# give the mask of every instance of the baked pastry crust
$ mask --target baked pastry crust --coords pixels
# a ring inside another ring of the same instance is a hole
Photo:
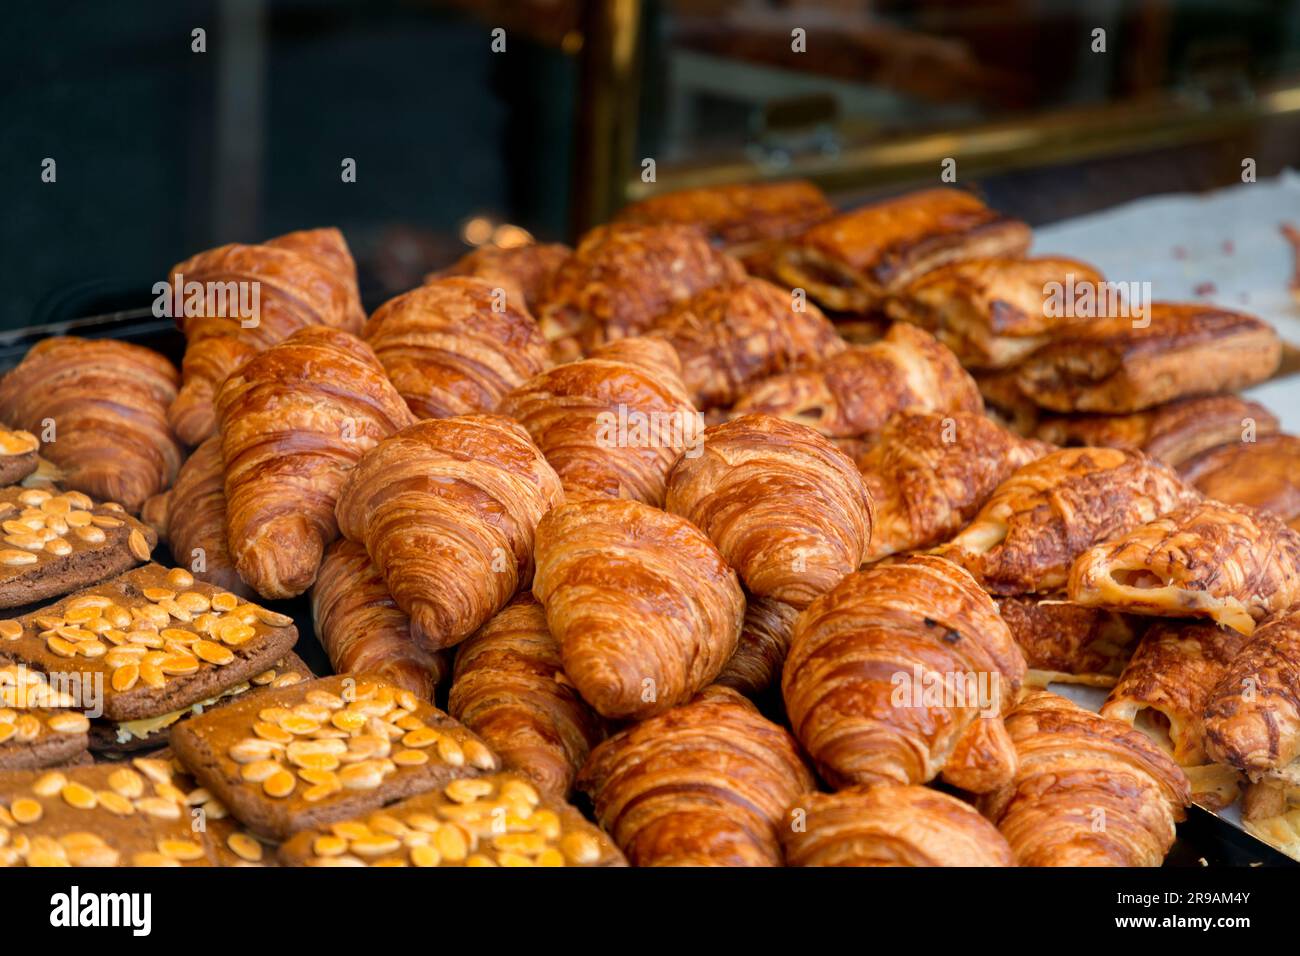
[[[948,539],[970,521],[999,484],[1020,467],[1044,455],[1050,446],[1018,437],[982,415],[963,412],[938,413],[904,411],[892,417],[877,437],[855,460],[875,506],[871,543],[863,558],[866,564],[896,553],[929,547]]]
[[[1184,772],[1145,735],[1116,720],[1105,719],[1049,691],[1031,692],[1007,717],[1006,725],[1019,759],[1013,782],[981,798],[979,807],[1007,839],[1021,866],[1159,866],[1175,840],[1175,822],[1181,820],[1190,795]]]
[[[345,479],[363,453],[414,420],[369,346],[349,333],[328,327],[305,328],[250,360],[222,384],[216,403],[225,469],[227,543],[240,577],[265,598],[285,598],[303,593],[315,579],[325,547],[339,534],[334,509]]]
[[[362,334],[416,418],[439,418],[494,411],[508,391],[551,366],[549,346],[518,294],[499,302],[496,289],[488,279],[457,277],[436,280],[383,303],[367,323]]]
[[[1275,515],[1246,507],[1207,500],[1181,506],[1160,518],[1134,528],[1082,553],[1070,571],[1069,598],[1076,603],[1153,616],[1206,618],[1248,635],[1265,615],[1286,609],[1300,599],[1300,534],[1284,525]]]
[[[594,228],[583,237],[572,256],[557,269],[539,308],[538,320],[545,337],[554,344],[569,339],[581,355],[608,341],[641,334],[673,306],[713,286],[738,282],[744,275],[743,267],[734,259],[712,248],[704,234],[694,227],[674,225],[611,224]],[[561,354],[576,351],[573,346],[560,345]]]
[[[999,611],[1024,655],[1031,672],[1026,682],[1040,687],[1052,683],[1073,683],[1109,688],[1115,685],[1145,627],[1145,618],[1096,608],[1082,607],[1069,603],[1062,594],[1009,596],[997,600]]]
[[[905,324],[895,324],[881,341],[867,346],[850,346],[811,368],[773,376],[751,387],[734,406],[734,415],[761,412],[782,417],[813,428],[830,437],[870,436],[879,432],[893,415],[904,410],[948,412],[982,412],[983,404],[976,385],[951,352],[923,329]]]
[[[803,608],[859,566],[872,534],[872,501],[860,474],[849,459],[814,430],[767,415],[747,415],[706,429],[700,456],[684,455],[670,473],[665,508],[686,518],[707,534],[729,564],[736,569],[750,593]]]
[[[170,282],[258,283],[259,307],[256,323],[245,327],[239,317],[199,314],[176,316],[177,326],[188,340],[181,370],[182,386],[168,411],[167,420],[183,442],[193,447],[216,431],[215,396],[225,378],[253,356],[306,326],[325,325],[359,333],[365,318],[358,291],[355,264],[341,232],[333,227],[293,232],[258,244],[230,244],[202,252],[171,268]]]
[[[1005,838],[968,803],[928,787],[881,784],[848,788],[833,794],[810,792],[797,799],[791,811],[804,813],[803,828],[783,827],[780,832],[788,866],[887,867],[926,867],[941,866],[990,867],[1015,866],[1014,856]]]
[[[1275,514],[1294,529],[1300,531],[1300,438],[1289,435],[1266,435],[1252,442],[1234,441],[1209,451],[1186,464],[1183,470],[1184,477],[1208,498],[1258,508]]]
[[[606,736],[605,722],[580,696],[563,671],[560,647],[548,630],[544,608],[529,593],[522,593],[458,648],[448,707],[449,713],[480,735],[502,759],[504,766],[525,776],[545,794],[564,800],[568,795],[573,781],[594,746]]]
[[[665,338],[676,350],[682,362],[682,376],[697,407],[703,410],[734,405],[749,385],[771,376],[807,367],[844,350],[844,342],[822,312],[811,302],[796,310],[791,293],[761,279],[747,278],[734,284],[714,287],[673,308],[654,322],[651,334]]]
[[[735,651],[744,616],[745,599],[735,574],[705,535],[686,520],[635,501],[594,496],[559,506],[547,513],[537,527],[535,595],[545,608],[549,631],[559,643],[565,674],[595,711],[609,718],[645,718],[686,702],[714,680]]]
[[[635,499],[657,506],[663,504],[667,474],[683,450],[698,448],[703,426],[680,377],[680,363],[672,347],[665,341],[643,336],[614,341],[593,351],[589,358],[560,365],[531,379],[507,394],[498,410],[520,421],[561,479],[567,493],[592,493]]]
[[[1149,314],[1141,319],[1127,316],[1101,317],[1077,324],[1054,335],[1052,343],[1036,351],[1019,366],[1017,382],[1023,393],[1041,407],[1055,412],[1090,412],[1120,414],[1138,411],[1185,397],[1241,390],[1271,376],[1281,360],[1281,341],[1272,327],[1252,316],[1207,305],[1156,302],[1149,305]]]
[[[167,424],[167,408],[177,394],[178,373],[166,358],[146,348],[117,340],[50,337],[35,344],[19,364],[0,379],[0,418],[10,426],[43,436],[53,422],[53,440],[42,444],[41,454],[63,470],[63,487],[85,492],[98,499],[116,501],[135,514],[147,498],[172,484],[185,454]]]
[[[1077,260],[1059,257],[1021,258],[1002,257],[952,262],[921,274],[886,302],[886,311],[894,320],[911,322],[929,330],[958,356],[965,367],[984,369],[1010,368],[1049,341],[1056,330],[1080,319],[1048,314],[1046,289],[1050,283],[1097,286],[1104,278],[1095,268]]]
[[[798,609],[777,600],[747,596],[745,616],[736,651],[715,680],[716,684],[730,687],[751,698],[756,697],[778,683],[799,613]]]
[[[968,192],[943,188],[921,191],[863,207],[820,223],[790,242],[775,265],[777,273],[788,285],[805,289],[821,304],[840,311],[864,311],[881,305],[919,275],[950,262],[974,258],[1022,255],[1032,240],[1029,226],[996,213]]]
[[[1300,610],[1294,609],[1268,620],[1227,665],[1210,694],[1204,712],[1205,751],[1211,760],[1237,768],[1254,780],[1285,767],[1300,756]]]
[[[1263,406],[1235,395],[1223,395],[1179,400],[1139,412],[1121,415],[1082,415],[1044,418],[1037,424],[1036,437],[1063,447],[1086,446],[1136,449],[1180,471],[1188,479],[1183,467],[1201,453],[1227,443],[1240,443],[1249,426],[1257,436],[1270,435],[1278,430],[1278,420]]]
[[[996,489],[968,527],[935,552],[966,567],[992,594],[1007,595],[1055,591],[1066,585],[1072,562],[1091,545],[1117,536],[1198,497],[1169,469],[1137,452],[1102,448],[1078,448],[1055,451],[1017,470]]]
[[[1001,717],[1016,700],[1025,672],[1024,660],[991,599],[961,567],[933,556],[914,556],[893,564],[878,566],[849,575],[801,614],[784,668],[782,690],[791,726],[823,778],[834,787],[882,782],[926,783],[943,772],[946,782],[977,792],[1001,785],[1014,771],[1014,759],[1005,740]]]
[[[749,701],[730,688],[711,686],[691,702],[633,725],[598,746],[579,775],[578,787],[592,797],[598,822],[612,836],[634,866],[781,866],[779,830],[789,824],[783,813],[799,795],[813,788],[814,780],[800,756],[795,741],[784,728],[765,719]]]
[[[409,617],[395,604],[379,571],[372,564],[363,545],[340,538],[327,548],[310,595],[315,635],[330,660],[332,670],[338,674],[372,673],[429,701],[451,672],[451,655],[428,647],[411,634]]]
[[[571,248],[561,243],[529,243],[524,245],[506,248],[494,245],[482,246],[468,253],[451,266],[426,276],[425,283],[432,283],[448,277],[465,276],[487,280],[491,285],[510,288],[519,293],[529,312],[534,313],[539,306],[547,288],[559,267],[573,253]]]
[[[364,544],[397,605],[410,617],[412,633],[432,648],[456,645],[484,624],[533,578],[534,532],[543,513],[564,499],[559,479],[519,423],[500,415],[479,415],[421,421],[398,433],[364,454],[348,477],[335,510],[343,536]]]

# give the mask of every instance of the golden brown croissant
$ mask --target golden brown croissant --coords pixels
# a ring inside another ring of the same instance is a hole
[[[535,595],[545,608],[548,627],[560,645],[566,675],[590,705],[605,717],[640,719],[686,702],[715,679],[735,651],[744,617],[745,600],[736,576],[704,534],[682,518],[634,501],[592,496],[550,510],[537,527]]]
[[[1138,727],[1167,748],[1180,766],[1189,767],[1206,763],[1203,717],[1210,697],[1227,669],[1251,639],[1232,630],[1205,623],[1161,621],[1149,628],[1099,712],[1104,716]]]
[[[1042,411],[1021,392],[1016,380],[1017,373],[1015,369],[1000,371],[971,373],[984,402],[985,414],[1014,433],[1026,437],[1034,437]]]
[[[996,489],[968,527],[935,552],[966,567],[991,593],[1003,595],[1053,591],[1065,586],[1073,560],[1095,543],[1110,539],[1198,497],[1167,466],[1151,461],[1139,452],[1100,448],[1079,448],[1056,451],[1018,469]]]
[[[851,574],[811,605],[799,618],[784,669],[782,690],[791,726],[827,782],[834,786],[875,782],[925,783],[942,773],[949,783],[978,793],[1009,779],[1015,764],[1000,723],[1017,696],[1025,671],[1024,660],[992,601],[959,566],[932,556],[918,556]]]
[[[484,279],[459,277],[436,280],[383,303],[366,324],[363,335],[416,418],[435,418],[494,411],[506,392],[550,366],[550,348],[518,294],[513,298]]]
[[[496,414],[421,421],[384,441],[363,456],[345,483],[336,510],[340,529],[347,538],[364,544],[397,605],[410,616],[412,633],[432,647],[448,647],[465,639],[505,606],[532,578],[535,527],[543,514],[564,499],[559,479],[519,423]]]
[[[755,697],[778,683],[793,633],[794,625],[799,613],[797,609],[780,601],[750,596],[747,602],[743,626],[736,650],[714,683],[733,688],[748,697]]]
[[[974,258],[1021,255],[1032,241],[1029,226],[989,210],[976,196],[954,189],[941,188],[921,191],[866,206],[819,223],[795,239],[784,250],[775,267],[780,278],[791,286],[803,288],[821,304],[839,311],[864,311],[881,305],[919,275],[950,262]]]
[[[554,274],[537,315],[542,330],[549,341],[574,339],[584,353],[607,341],[641,334],[675,304],[716,285],[737,282],[745,275],[739,262],[711,247],[703,233],[694,227],[673,225],[613,224],[596,227],[583,237],[574,253]]]
[[[827,440],[810,428],[766,415],[748,415],[706,429],[701,456],[683,455],[669,476],[665,508],[684,517],[706,533],[755,596],[772,598],[802,608],[858,567],[872,534],[872,501],[854,464]]]
[[[224,382],[216,400],[225,469],[227,543],[240,576],[263,597],[280,598],[301,594],[313,583],[325,548],[339,533],[333,510],[345,477],[365,451],[414,420],[368,345],[349,333],[323,326],[304,329],[255,357]]]
[[[1039,422],[1036,433],[1039,438],[1064,447],[1081,446],[1129,448],[1142,451],[1150,457],[1177,469],[1188,479],[1183,466],[1204,451],[1228,443],[1241,443],[1244,435],[1268,436],[1278,430],[1278,420],[1261,405],[1233,394],[1181,400],[1127,415],[1076,415],[1044,418]]]
[[[41,340],[0,382],[0,420],[41,437],[41,454],[64,471],[63,485],[103,500],[118,502],[134,514],[147,498],[172,484],[184,454],[167,423],[166,409],[177,394],[178,373],[163,356],[140,346],[113,340],[54,337]]]
[[[927,787],[881,784],[848,788],[833,794],[812,792],[799,796],[786,819],[791,823],[780,830],[787,866],[875,867],[922,867],[945,866],[986,867],[1015,866],[1014,856],[1005,838],[968,803]]]
[[[573,253],[569,247],[560,243],[530,243],[507,248],[494,245],[482,246],[468,253],[450,267],[426,277],[426,283],[453,276],[469,276],[487,280],[494,286],[508,286],[519,292],[529,312],[535,313],[553,276],[560,266]]]
[[[1175,838],[1175,822],[1182,819],[1189,799],[1188,783],[1181,769],[1146,736],[1120,722],[1100,717],[1051,692],[1039,691],[1028,695],[1005,720],[1019,759],[1014,781],[980,799],[980,808],[1008,840],[1021,866],[1160,866]]]
[[[1239,390],[1269,377],[1280,363],[1282,343],[1271,326],[1251,316],[1202,304],[1151,303],[1143,317],[1105,316],[1075,324],[1053,336],[1052,343],[1038,350],[1018,366],[1017,383],[1024,394],[1043,408],[1058,412],[1130,413],[1181,398]]]
[[[219,436],[215,435],[200,444],[182,466],[172,489],[166,495],[164,529],[160,534],[168,543],[176,563],[191,570],[195,577],[248,598],[254,593],[238,574],[227,546],[226,535],[227,508],[224,481],[225,472]]]
[[[1290,435],[1263,436],[1254,441],[1241,441],[1239,433],[1233,441],[1203,454],[1184,466],[1183,476],[1208,498],[1230,503],[1252,506],[1275,514],[1295,530],[1300,530],[1300,438]]]
[[[605,737],[604,722],[579,695],[564,673],[559,645],[548,630],[544,608],[529,594],[522,593],[458,648],[448,707],[449,713],[481,736],[503,760],[504,765],[529,777],[543,792],[565,800],[577,773],[593,747]]]
[[[336,674],[378,674],[391,683],[430,701],[451,670],[450,654],[427,647],[411,634],[408,616],[396,606],[384,582],[361,544],[339,538],[327,548],[310,595],[315,633]]]
[[[1289,528],[1274,515],[1247,507],[1206,500],[1184,506],[1083,552],[1072,566],[1069,581],[1069,599],[1079,604],[1154,616],[1207,618],[1249,636],[1260,619],[1300,601],[1300,533]]]
[[[1113,687],[1145,627],[1145,618],[1094,608],[1082,607],[1069,603],[1063,592],[1045,596],[1033,594],[1000,598],[997,602],[1001,614],[1022,652],[1031,671],[1026,683],[1045,686],[1049,683],[1073,683],[1103,687]]]
[[[290,233],[258,245],[232,244],[202,252],[173,267],[169,276],[172,284],[204,283],[204,300],[172,313],[187,342],[182,368],[182,387],[168,411],[168,422],[187,445],[197,445],[216,431],[215,396],[225,378],[257,353],[307,326],[323,324],[358,333],[365,318],[358,294],[355,265],[342,234],[337,229],[325,228]],[[224,303],[216,294],[217,289],[258,289],[257,315],[242,318],[228,294]]]
[[[498,410],[522,423],[570,492],[584,491],[639,500],[661,506],[668,472],[681,453],[697,454],[703,426],[680,378],[680,365],[672,347],[660,339],[637,337],[612,342],[594,351],[588,359],[560,365],[531,379],[505,396]]]
[[[1210,694],[1205,708],[1203,727],[1206,753],[1212,761],[1231,765],[1256,780],[1268,772],[1282,768],[1300,756],[1300,609],[1294,608],[1267,621],[1226,666]]]
[[[947,413],[902,412],[892,418],[873,443],[855,459],[876,507],[871,542],[863,561],[872,562],[896,553],[928,547],[947,540],[969,521],[1002,481],[1021,466],[1043,456],[1050,448],[1042,443],[1020,438],[982,415],[962,412]]]
[[[924,273],[896,293],[885,305],[886,312],[895,320],[912,322],[934,333],[968,368],[1007,369],[1047,342],[1058,328],[1083,319],[1073,317],[1074,291],[1092,287],[1094,293],[1103,276],[1095,268],[1076,260],[1056,257],[1033,258],[983,258],[949,263]],[[1056,289],[1059,294],[1069,291],[1068,308],[1050,309],[1050,290]]]
[[[775,375],[753,386],[734,406],[734,413],[766,412],[804,424],[834,438],[877,434],[892,415],[905,410],[980,413],[984,406],[974,381],[946,348],[921,328],[897,323],[881,341],[867,346],[851,346],[810,369]]]
[[[785,729],[764,719],[750,702],[730,688],[712,686],[693,701],[631,726],[598,746],[579,775],[577,786],[592,797],[597,819],[635,866],[781,866],[782,860],[778,831],[785,824],[784,811],[800,794],[812,789],[813,779],[799,755],[795,741]]]
[[[748,385],[768,377],[812,365],[845,349],[844,342],[820,310],[810,302],[796,307],[791,293],[761,279],[747,278],[737,283],[714,287],[673,308],[654,322],[651,333],[669,340],[681,358],[683,378],[697,406],[702,409],[733,405]]]

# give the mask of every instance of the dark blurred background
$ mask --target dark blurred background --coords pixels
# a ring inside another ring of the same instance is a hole
[[[840,0],[220,0],[102,3],[48,1],[5,5],[0,100],[0,326],[6,329],[149,305],[149,287],[180,259],[205,247],[329,223],[342,227],[360,263],[364,298],[371,307],[481,242],[571,238],[630,199],[684,186],[799,175],[815,178],[842,204],[936,180],[944,157],[958,159],[958,184],[976,187],[989,201],[1036,224],[1157,192],[1206,189],[1240,180],[1242,156],[1255,157],[1261,179],[1300,161],[1300,3],[1253,0],[919,0],[915,2]],[[57,182],[41,182],[42,160],[56,160]],[[340,181],[345,157],[357,162],[357,182]],[[654,182],[641,179],[645,157],[656,160]],[[192,51],[195,29],[205,30],[206,53]],[[493,29],[504,30],[505,52],[493,52]]]

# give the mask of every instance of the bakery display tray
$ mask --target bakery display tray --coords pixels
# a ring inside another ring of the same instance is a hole
[[[148,308],[127,311],[11,330],[0,331],[0,373],[19,363],[31,346],[45,338],[57,335],[75,335],[90,338],[113,338],[148,347],[166,356],[178,367],[184,351],[184,339],[170,319],[154,317]],[[1170,867],[1244,866],[1296,866],[1300,864],[1200,807],[1191,806],[1186,820],[1178,826],[1178,838],[1163,864]],[[266,606],[292,616],[300,635],[294,651],[319,675],[331,673],[328,660],[315,637],[310,604],[306,596],[286,601],[262,601]],[[161,543],[154,555],[160,562],[169,563],[172,556]]]

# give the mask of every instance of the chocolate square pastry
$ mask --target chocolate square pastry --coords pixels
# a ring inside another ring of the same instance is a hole
[[[481,739],[443,712],[405,691],[368,674],[328,677],[236,701],[214,712],[191,718],[173,729],[170,742],[177,756],[201,784],[226,806],[250,831],[265,837],[282,839],[301,829],[328,825],[441,786],[454,779],[499,770],[499,760]]]
[[[11,608],[62,595],[122,572],[149,559],[157,540],[156,533],[113,502],[98,504],[79,491],[56,493],[45,489],[10,487],[0,489],[0,607]]]
[[[96,585],[41,610],[0,623],[0,655],[45,671],[82,696],[81,709],[91,711],[102,702],[102,716],[114,722],[155,719],[208,699],[275,666],[294,646],[298,634],[290,618],[243,600],[232,593],[194,579],[188,571],[150,564]]]
[[[0,771],[42,768],[60,765],[78,759],[86,752],[89,721],[82,714],[66,709],[78,703],[73,696],[51,686],[44,674],[21,664],[0,662]]]
[[[36,470],[40,441],[29,432],[0,427],[0,485],[15,485]]]
[[[294,866],[627,866],[624,856],[603,832],[569,804],[543,797],[531,783],[515,773],[452,780],[440,789],[404,800],[377,812],[300,832],[280,847],[281,862]]]

